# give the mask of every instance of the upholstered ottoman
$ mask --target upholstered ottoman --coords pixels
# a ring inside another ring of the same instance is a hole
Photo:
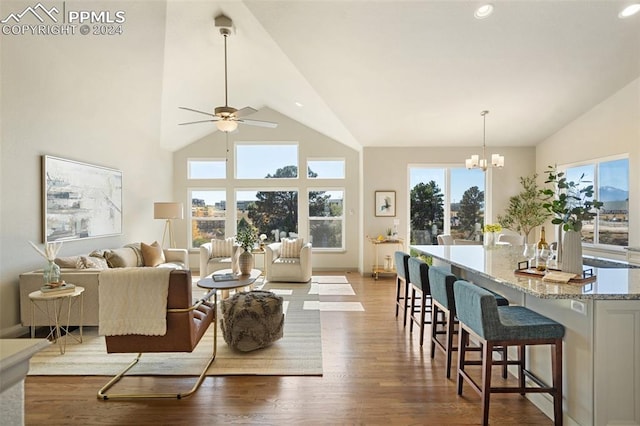
[[[231,348],[241,351],[246,352],[265,347],[282,338],[284,321],[283,306],[283,299],[272,292],[257,290],[248,292],[239,292],[228,298],[223,300],[221,305],[222,317],[220,323],[224,339]]]

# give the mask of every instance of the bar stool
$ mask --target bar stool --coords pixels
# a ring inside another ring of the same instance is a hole
[[[411,278],[410,284],[411,288],[411,302],[410,317],[411,321],[410,326],[410,332],[412,332],[414,323],[419,324],[420,336],[420,346],[423,347],[424,335],[424,328],[425,324],[431,324],[435,317],[432,314],[431,292],[429,282],[429,265],[421,259],[416,257],[409,257],[408,264],[409,274]],[[416,292],[420,292],[420,298],[416,297]],[[420,303],[417,305],[418,298]]]
[[[475,391],[482,396],[483,404],[482,411],[483,425],[487,425],[489,416],[489,402],[491,393],[518,393],[522,395],[529,392],[548,393],[552,395],[554,403],[554,425],[563,425],[562,404],[562,340],[565,331],[562,325],[525,307],[519,306],[498,306],[495,297],[485,289],[462,280],[454,282],[454,297],[457,308],[457,314],[460,322],[457,385],[457,394],[462,395],[463,381],[467,381]],[[508,361],[509,365],[518,365],[518,387],[491,387],[491,369],[492,365],[490,356],[494,347],[499,346],[518,346],[518,360]],[[552,386],[548,386],[525,367],[525,347],[529,345],[552,345]],[[469,361],[465,359],[470,335],[479,341],[482,346],[482,385],[478,385],[467,373],[464,366],[477,365],[479,361]],[[531,379],[539,387],[526,387],[525,376]]]
[[[394,254],[396,273],[396,312],[395,314],[397,318],[399,313],[399,308],[402,308],[404,312],[403,326],[406,326],[407,318],[407,311],[410,305],[408,300],[409,296],[409,285],[410,281],[409,277],[408,262],[410,255],[401,251],[396,251]]]
[[[428,271],[431,293],[433,307],[432,312],[432,316],[437,318],[439,314],[444,314],[444,321],[433,324],[431,338],[431,358],[435,358],[435,350],[436,346],[446,354],[446,377],[450,379],[450,375],[452,360],[452,352],[459,350],[454,344],[455,325],[457,324],[456,313],[456,304],[454,298],[454,284],[457,280],[456,276],[452,274],[445,268],[432,266]],[[503,378],[507,378],[507,352],[506,347],[498,348],[502,353]],[[496,293],[490,292],[495,299],[498,306],[505,306],[509,305],[509,301],[502,296]],[[444,342],[439,340],[438,335],[444,334],[445,338]],[[437,324],[444,324],[444,330],[438,329]]]

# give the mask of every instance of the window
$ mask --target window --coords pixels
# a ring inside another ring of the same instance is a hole
[[[196,248],[212,239],[223,239],[225,235],[226,201],[226,190],[190,190],[191,210],[191,247]]]
[[[296,236],[298,231],[298,192],[294,190],[279,190],[267,189],[256,191],[236,191],[237,225],[244,221],[257,229],[259,234],[265,234],[268,242],[278,241],[282,237]]]
[[[310,238],[314,249],[344,249],[344,190],[316,190],[308,192],[309,200],[309,220]]]
[[[482,236],[481,227],[484,220],[484,202],[485,194],[484,173],[478,169],[468,170],[464,168],[445,168],[422,166],[413,166],[409,168],[410,188],[410,214],[411,244],[437,244],[437,234],[451,234],[454,239],[462,239],[479,240]]]
[[[293,143],[285,144],[256,144],[236,143],[236,179],[293,178],[298,178],[298,145]]]
[[[345,161],[342,159],[325,160],[315,159],[307,161],[307,177],[311,179],[345,179]]]
[[[576,182],[584,175],[583,179],[585,185],[594,185],[594,198],[604,203],[594,220],[583,223],[582,233],[583,242],[595,244],[618,246],[628,246],[629,222],[629,165],[628,158],[623,158],[600,160],[587,164],[572,166],[565,169],[567,180]]]
[[[222,159],[187,159],[188,167],[188,179],[222,179],[226,178],[226,160]]]

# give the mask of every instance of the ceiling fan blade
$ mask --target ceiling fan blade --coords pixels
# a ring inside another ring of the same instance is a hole
[[[276,128],[278,124],[273,122],[262,121],[254,120],[241,119],[237,119],[238,122],[241,123],[249,125],[264,127],[271,128]]]
[[[208,115],[214,117],[216,117],[215,114],[214,114],[207,112],[197,110],[190,108],[184,107],[180,107],[178,108],[182,109],[198,113]]]
[[[245,107],[239,110],[235,113],[236,117],[241,117],[250,115],[257,112],[257,110],[251,107]]]
[[[194,122],[179,123],[179,125],[187,125],[201,123],[214,122],[219,121],[216,119],[208,119],[210,120],[193,121]]]

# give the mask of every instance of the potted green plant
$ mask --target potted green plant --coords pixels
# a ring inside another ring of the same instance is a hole
[[[536,173],[531,176],[520,177],[522,189],[517,195],[510,197],[508,206],[504,215],[498,215],[498,222],[505,228],[519,233],[524,235],[525,244],[528,243],[530,233],[535,228],[544,224],[552,214],[544,207],[545,200],[545,196],[541,193],[536,181],[538,176]]]
[[[577,182],[568,181],[564,172],[558,172],[556,166],[548,166],[546,184],[552,184],[553,188],[542,189],[540,193],[547,197],[543,207],[553,215],[552,224],[560,226],[564,232],[561,243],[558,248],[562,254],[561,260],[562,270],[582,275],[582,237],[581,233],[584,221],[592,220],[597,214],[597,210],[602,207],[603,203],[593,198],[594,190],[592,185],[585,185],[589,182],[584,179],[584,174],[581,175]]]
[[[236,240],[244,251],[239,256],[239,267],[241,275],[246,275],[250,273],[253,268],[254,261],[252,251],[258,239],[257,230],[251,226],[245,226],[239,228],[236,236]]]

